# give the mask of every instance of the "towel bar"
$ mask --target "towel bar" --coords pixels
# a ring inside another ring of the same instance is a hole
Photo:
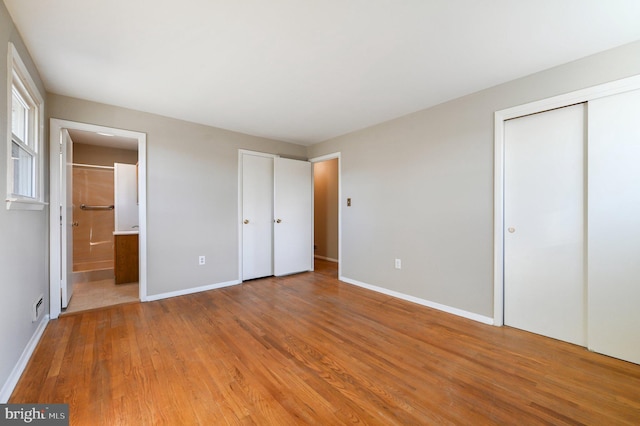
[[[102,206],[93,206],[89,205],[81,204],[80,209],[83,210],[112,210],[114,209],[114,205]]]

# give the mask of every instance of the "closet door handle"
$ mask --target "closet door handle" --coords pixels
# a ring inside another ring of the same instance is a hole
[[[281,219],[278,219],[274,221],[279,224],[280,223],[283,221]]]
[[[242,222],[245,224],[249,224],[249,220],[247,219],[246,219]]]

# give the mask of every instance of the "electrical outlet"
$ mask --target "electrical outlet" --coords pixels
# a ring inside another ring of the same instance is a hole
[[[198,264],[201,265],[205,265],[206,261],[206,259],[204,255],[200,256],[199,256],[198,260]]]
[[[395,259],[395,269],[401,269],[402,267],[401,259]]]

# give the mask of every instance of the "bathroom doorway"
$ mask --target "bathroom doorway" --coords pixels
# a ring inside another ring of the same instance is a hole
[[[142,133],[55,119],[51,119],[50,135],[51,159],[50,165],[51,175],[51,264],[50,306],[51,318],[56,318],[61,314],[89,310],[111,305],[145,300],[146,286],[146,135]],[[129,269],[125,280],[119,273],[123,266]],[[126,244],[124,255],[121,246],[123,240]],[[127,178],[123,191],[122,176]],[[123,210],[122,205],[127,205],[129,210]]]
[[[73,294],[63,313],[83,311],[111,305],[138,301],[139,286],[137,270],[126,279],[115,280],[115,241],[121,238],[137,238],[137,208],[135,194],[132,203],[134,219],[128,227],[126,234],[118,233],[115,227],[116,211],[123,208],[116,200],[116,192],[123,190],[122,184],[132,188],[124,188],[125,192],[136,194],[135,168],[138,163],[137,139],[113,136],[109,134],[70,129],[69,134],[73,144],[72,162],[73,214],[72,226],[73,242]],[[122,170],[127,170],[130,177],[127,181],[122,179]]]

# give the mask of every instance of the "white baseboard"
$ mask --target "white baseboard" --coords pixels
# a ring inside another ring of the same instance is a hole
[[[344,282],[384,294],[395,297],[425,306],[472,320],[490,325],[494,325],[494,319],[492,318],[445,305],[408,295],[380,287],[368,284],[341,276],[339,280]]]
[[[49,321],[49,315],[45,315],[41,320],[36,330],[32,336],[20,357],[0,391],[0,403],[7,403],[24,370],[44,332]]]
[[[176,291],[147,296],[146,301],[154,301],[173,297],[191,294],[211,290],[241,284],[241,281],[237,280],[208,285],[199,287]]]
[[[331,258],[317,255],[314,255],[314,258],[318,259],[332,262],[337,263],[339,262],[338,259]]]

